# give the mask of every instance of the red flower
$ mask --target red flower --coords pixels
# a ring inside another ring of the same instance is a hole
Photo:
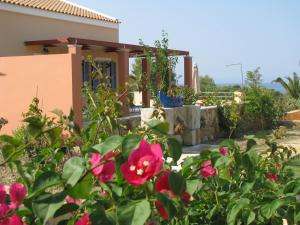
[[[88,213],[84,213],[84,215],[74,224],[77,225],[90,225],[92,224]]]
[[[211,160],[209,160],[204,162],[203,162],[199,165],[202,167],[204,167],[211,166],[212,162],[211,164]]]
[[[26,188],[23,184],[19,183],[15,183],[10,186],[10,198],[12,202],[13,202],[16,207],[20,205],[23,201],[25,197],[27,192]]]
[[[4,203],[6,195],[6,190],[5,186],[6,185],[0,184],[0,204]]]
[[[97,164],[99,164],[102,158],[102,157],[100,154],[96,153],[92,153],[92,156],[90,161],[93,167],[95,168],[92,170],[92,174],[97,177],[98,177],[99,182],[105,183],[107,180],[111,180],[116,171],[115,165],[114,161],[110,160],[109,160],[103,164],[99,165],[99,166],[95,167]]]
[[[169,175],[172,172],[170,171],[172,170],[168,169],[162,173],[156,181],[155,186],[155,191],[161,193],[165,193],[167,192],[170,198],[176,197],[175,196],[171,190],[168,179]]]
[[[228,154],[228,149],[224,147],[220,147],[219,150],[219,151],[222,155],[227,156]]]
[[[279,179],[278,175],[270,173],[269,171],[266,175],[267,179],[268,179],[272,181],[277,181]]]
[[[155,205],[160,215],[164,220],[168,220],[169,218],[168,212],[166,210],[163,206],[159,201],[155,201]]]
[[[155,191],[163,194],[164,193],[168,193],[168,194],[170,198],[174,198],[175,196],[175,194],[173,193],[169,184],[169,180],[168,179],[171,172],[171,171],[169,168],[162,173],[156,181],[155,186]],[[186,202],[190,202],[192,199],[191,195],[187,192],[183,192],[181,196],[182,199]]]
[[[142,140],[138,149],[134,150],[129,156],[128,161],[121,165],[120,169],[123,175],[127,182],[134,186],[138,186],[144,183],[149,180],[154,176],[158,174],[161,169],[163,165],[163,157],[162,150],[159,144],[149,144],[146,140]]]
[[[187,192],[183,192],[181,196],[182,200],[187,203],[191,202],[193,199],[193,197]]]

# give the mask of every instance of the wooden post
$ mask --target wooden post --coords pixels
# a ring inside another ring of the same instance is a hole
[[[185,56],[184,59],[184,85],[191,88],[192,86],[192,57],[190,56]]]
[[[118,71],[117,78],[118,86],[123,85],[129,82],[129,52],[127,49],[123,49],[118,52]],[[123,104],[122,111],[123,111],[122,116],[127,116],[129,113],[129,108],[127,99],[127,95],[123,95],[120,100]],[[121,92],[120,94],[122,94]]]
[[[142,79],[144,79],[143,76],[145,76],[145,80],[146,78],[148,83],[150,80],[150,64],[147,59],[148,58],[143,58],[142,61]],[[146,88],[146,89],[142,91],[142,101],[143,107],[150,107],[150,93],[148,88]]]

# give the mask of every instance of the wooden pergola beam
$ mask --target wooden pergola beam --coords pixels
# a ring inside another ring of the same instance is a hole
[[[64,37],[55,39],[47,40],[24,41],[25,46],[34,46],[38,45],[45,46],[49,46],[72,45],[81,45],[86,47],[96,46],[105,48],[107,52],[117,52],[121,50],[125,49],[129,50],[129,55],[135,57],[145,57],[144,52],[143,46],[123,43],[112,42],[96,40],[84,39],[80,38],[68,37]],[[180,50],[169,49],[169,55],[172,56],[185,56],[189,55],[189,52]],[[153,53],[154,55],[157,50],[157,49],[153,47],[149,47],[149,48]]]

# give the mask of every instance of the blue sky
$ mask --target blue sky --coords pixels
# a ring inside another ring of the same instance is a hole
[[[225,64],[238,63],[243,63],[244,71],[253,70],[260,65],[264,82],[270,82],[278,76],[290,75],[294,72],[299,72],[300,48],[300,1],[296,0],[225,0],[221,1],[187,0],[182,1],[168,0],[71,0],[74,2],[115,17],[121,20],[120,29],[120,42],[138,44],[140,38],[149,45],[153,45],[154,41],[160,39],[163,28],[169,35],[170,47],[182,50],[189,50],[193,58],[193,62],[197,63],[201,74],[210,74],[217,83],[241,83],[241,78],[239,67],[230,67],[226,68]],[[179,58],[179,64],[176,70],[177,74],[183,74],[182,58]]]

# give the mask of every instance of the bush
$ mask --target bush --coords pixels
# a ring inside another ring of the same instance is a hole
[[[200,99],[200,95],[195,93],[194,90],[185,86],[181,86],[183,87],[177,87],[176,90],[176,96],[183,96],[184,98],[184,105],[195,105],[198,100]]]
[[[278,224],[285,218],[291,223],[300,223],[300,205],[296,198],[300,191],[300,180],[294,176],[290,157],[295,150],[280,146],[268,139],[269,150],[257,154],[254,140],[249,138],[246,149],[242,149],[232,141],[223,142],[219,148],[203,151],[198,156],[186,158],[181,164],[178,161],[182,153],[181,145],[172,137],[168,135],[168,124],[157,120],[148,121],[148,128],[139,129],[122,136],[114,134],[97,133],[92,123],[86,129],[76,130],[65,120],[55,121],[40,115],[26,117],[24,128],[29,140],[25,142],[13,136],[1,135],[0,141],[4,143],[2,154],[5,161],[0,164],[2,166],[8,163],[12,168],[17,168],[20,177],[17,183],[11,186],[11,199],[1,197],[2,206],[15,205],[1,214],[1,220],[18,221],[22,218],[26,224],[45,224],[53,219],[62,218],[61,224],[98,224],[129,224],[133,225],[152,224],[169,224],[180,225],[197,223],[204,224]],[[30,153],[25,149],[36,145],[37,151],[26,161],[22,160]],[[39,140],[43,136],[49,138],[45,145],[40,145]],[[0,185],[0,196],[5,196],[5,191]],[[181,166],[179,170],[174,170],[172,166]],[[54,121],[50,124],[43,121]],[[166,160],[169,156],[173,160]],[[17,200],[13,196],[20,196]]]
[[[272,126],[277,124],[278,121],[282,118],[285,113],[284,103],[281,94],[272,90],[263,88],[258,88],[256,89],[247,89],[246,93],[245,104],[245,112],[244,112],[249,119],[248,123],[252,123],[257,125],[261,129],[271,128]]]

